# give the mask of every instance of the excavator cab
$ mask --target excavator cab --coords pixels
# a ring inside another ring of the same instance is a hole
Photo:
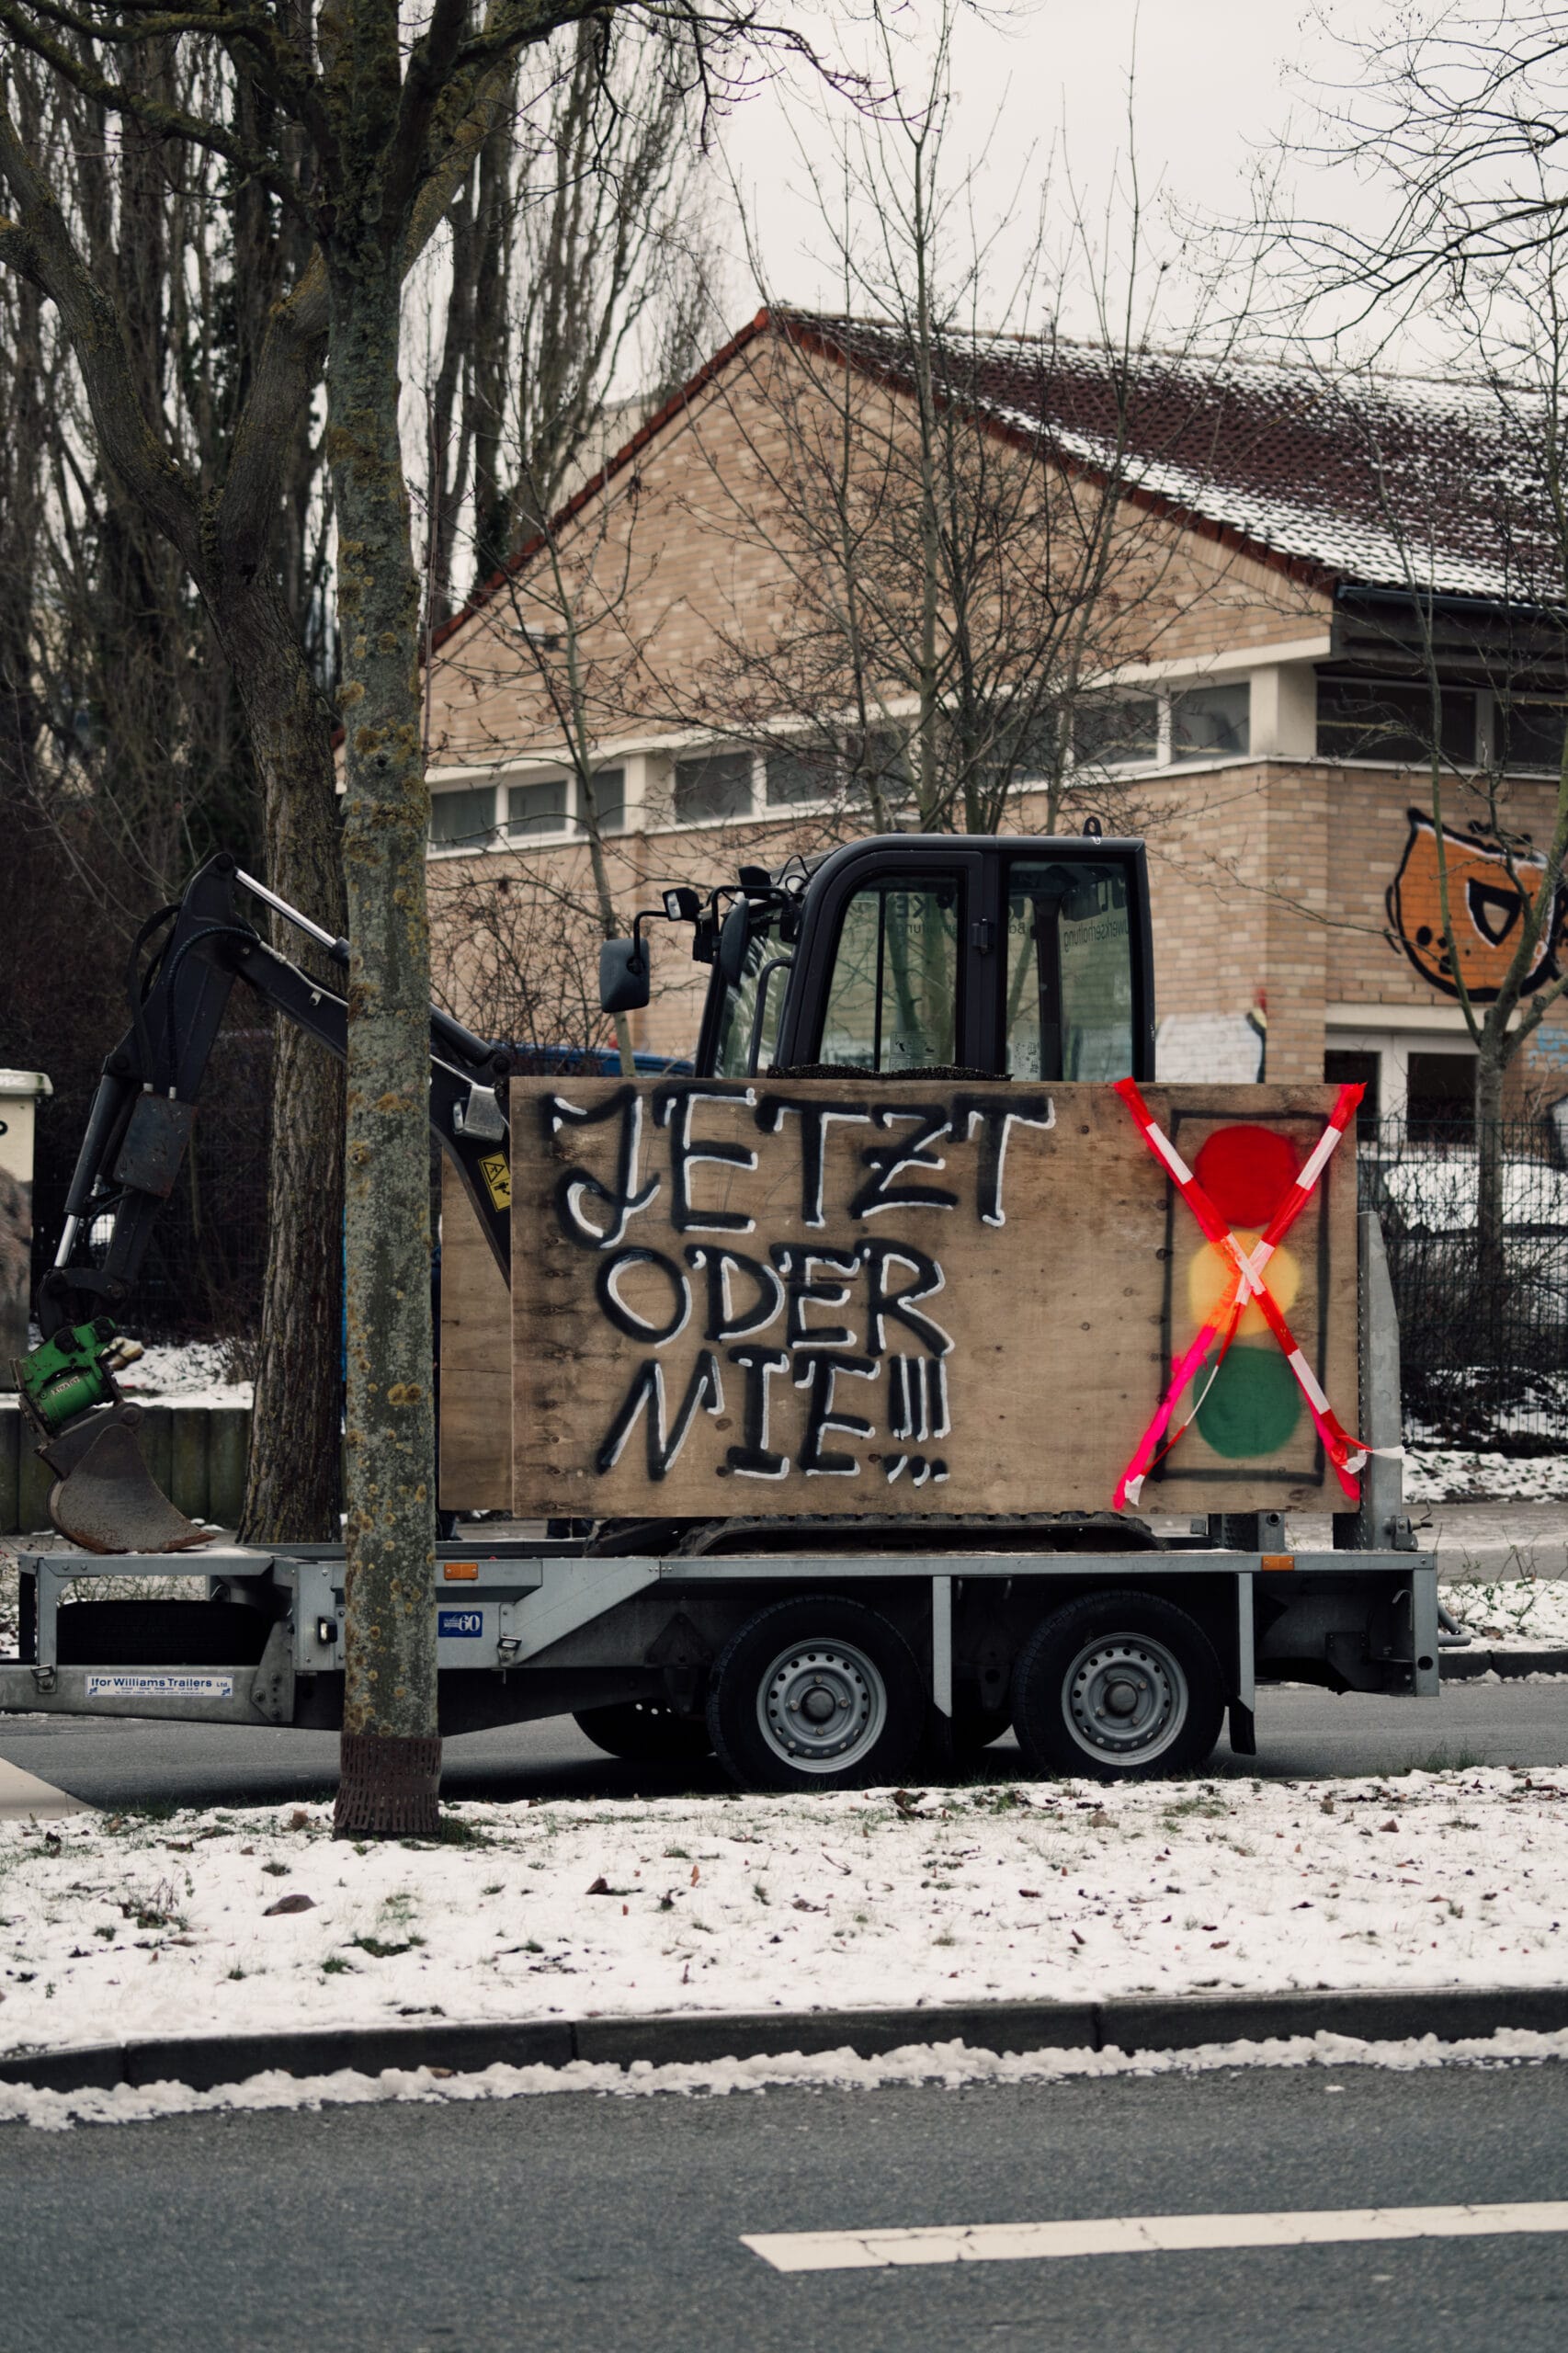
[[[916,1074],[1029,1080],[1148,1080],[1153,1074],[1153,987],[1145,849],[1140,840],[891,835],[848,844],[812,867],[793,859],[776,873],[744,868],[738,887],[718,891],[696,917],[694,954],[712,966],[695,1066],[705,1075]],[[678,898],[701,906],[694,892],[667,893],[667,914]]]

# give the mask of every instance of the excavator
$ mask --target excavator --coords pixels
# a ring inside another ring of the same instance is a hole
[[[1256,1682],[1287,1675],[1335,1688],[1436,1696],[1439,1631],[1436,1569],[1400,1509],[1397,1327],[1375,1217],[1359,1218],[1360,1423],[1371,1450],[1353,1508],[1337,1512],[1333,1551],[1290,1550],[1283,1511],[1211,1513],[1161,1533],[1138,1515],[1040,1514],[1019,1524],[934,1518],[900,1536],[792,1522],[764,1544],[744,1529],[553,1522],[545,1537],[442,1531],[437,1579],[438,1643],[444,1731],[567,1712],[613,1754],[669,1761],[716,1752],[743,1786],[822,1788],[898,1779],[937,1723],[955,1756],[1015,1726],[1028,1762],[1113,1779],[1195,1766],[1212,1748],[1228,1708],[1233,1746],[1250,1751]],[[343,1548],[226,1546],[176,1511],[148,1473],[137,1446],[138,1410],[115,1380],[138,1352],[123,1331],[154,1222],[174,1187],[230,993],[238,982],[338,1056],[347,1051],[347,996],[302,972],[258,928],[269,909],[347,975],[349,948],[220,853],[139,933],[128,976],[130,1027],[105,1061],[37,1311],[42,1342],[16,1367],[21,1400],[54,1482],[48,1507],[66,1549],[27,1557],[22,1658],[0,1665],[0,1712],[15,1708],[331,1725],[342,1710]],[[607,1014],[648,1006],[657,928],[681,927],[708,981],[692,1073],[723,1086],[756,1078],[1147,1084],[1154,1078],[1154,974],[1144,844],[1090,834],[1070,837],[881,835],[702,889],[672,881],[600,956],[600,996]],[[429,1017],[430,1123],[503,1279],[513,1267],[506,1086],[515,1057],[433,1005]],[[187,1578],[218,1610],[147,1601],[128,1653],[108,1654],[125,1618],[60,1607],[81,1578],[154,1574]]]
[[[608,1013],[649,1004],[652,923],[688,924],[695,960],[711,968],[695,1067],[698,1075],[742,1076],[763,1066],[801,1076],[876,1071],[907,1076],[1150,1077],[1153,1068],[1153,980],[1143,845],[1089,837],[1035,844],[903,836],[857,843],[813,866],[795,859],[777,876],[754,866],[706,894],[676,883],[601,954],[601,996]],[[347,974],[349,948],[220,852],[202,865],[176,906],[162,908],[138,932],[128,974],[130,1028],[106,1059],[77,1158],[54,1262],[38,1288],[40,1346],[15,1367],[19,1395],[54,1482],[48,1508],[58,1532],[98,1552],[179,1551],[208,1541],[152,1482],[136,1444],[137,1405],[120,1397],[115,1380],[141,1353],[119,1327],[190,1139],[204,1076],[236,981],[341,1060],[347,1053],[347,1002],[278,953],[240,910],[242,895],[280,915]],[[501,1092],[517,1057],[431,1005],[429,1121],[505,1277],[510,1269],[506,1116]],[[842,1035],[846,977],[870,958],[891,976],[920,942],[920,1003],[889,989],[868,1034]],[[1032,982],[1027,1005],[1007,1010],[986,985],[1005,929],[1028,913]],[[1097,940],[1097,967],[1086,976],[1080,938]]]

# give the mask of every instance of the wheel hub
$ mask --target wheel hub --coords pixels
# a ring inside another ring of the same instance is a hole
[[[1161,1643],[1146,1636],[1096,1637],[1074,1660],[1062,1686],[1063,1711],[1076,1744],[1091,1755],[1142,1761],[1159,1756],[1176,1740],[1187,1720],[1189,1702],[1187,1678],[1178,1658]]]
[[[791,1647],[774,1661],[758,1687],[758,1723],[769,1745],[799,1768],[825,1774],[839,1771],[860,1757],[880,1737],[887,1718],[887,1694],[882,1676],[871,1659],[850,1643],[836,1642]]]

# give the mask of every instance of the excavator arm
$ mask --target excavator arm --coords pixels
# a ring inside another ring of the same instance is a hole
[[[142,1462],[135,1436],[138,1409],[120,1396],[113,1377],[140,1353],[115,1324],[134,1289],[160,1209],[172,1192],[192,1131],[198,1100],[233,983],[242,983],[342,1060],[347,1052],[347,1000],[281,956],[237,910],[240,892],[268,904],[347,972],[349,949],[219,854],[199,870],[176,906],[162,909],[138,933],[127,977],[131,1026],[104,1063],[72,1181],[56,1259],[38,1290],[41,1345],[15,1367],[20,1398],[38,1436],[37,1450],[56,1474],[49,1506],[56,1529],[89,1551],[186,1550],[206,1540],[159,1492]],[[510,1277],[508,1126],[496,1092],[513,1059],[435,1006],[430,1007],[430,1120],[464,1186],[504,1278]]]

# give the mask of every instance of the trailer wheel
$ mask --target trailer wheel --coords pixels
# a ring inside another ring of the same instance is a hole
[[[908,1771],[919,1744],[926,1711],[920,1669],[904,1639],[884,1617],[861,1604],[828,1594],[783,1600],[759,1612],[734,1634],[717,1662],[710,1688],[708,1723],[714,1748],[729,1777],[744,1790],[819,1790],[896,1781]]]
[[[712,1745],[706,1723],[701,1716],[683,1716],[665,1703],[653,1700],[634,1700],[575,1711],[573,1719],[586,1737],[609,1755],[628,1761],[658,1766],[676,1766],[701,1761],[711,1753]]]
[[[1224,1705],[1224,1683],[1215,1653],[1201,1627],[1186,1612],[1159,1598],[1130,1591],[1087,1595],[1045,1619],[1019,1654],[1013,1683],[1015,1727],[1026,1761],[1036,1773],[1119,1780],[1191,1770],[1208,1758],[1219,1737]]]

